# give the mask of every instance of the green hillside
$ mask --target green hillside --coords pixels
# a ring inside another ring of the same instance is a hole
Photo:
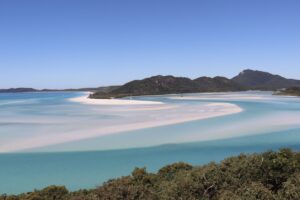
[[[89,97],[94,98],[119,98],[129,96],[154,95],[180,93],[188,93],[211,92],[220,92],[241,91],[252,90],[275,91],[279,89],[298,86],[300,88],[300,80],[288,79],[281,76],[272,74],[267,72],[248,70],[244,70],[232,79],[218,76],[213,78],[207,77],[200,77],[193,80],[185,77],[163,76],[155,76],[141,80],[135,80],[127,83],[115,89],[108,91],[110,92],[98,91]]]

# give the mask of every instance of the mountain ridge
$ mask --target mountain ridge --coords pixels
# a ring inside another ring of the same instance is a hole
[[[285,88],[296,87],[300,87],[300,80],[290,79],[284,78],[284,77],[266,72],[256,70],[246,69],[231,79],[220,76],[213,77],[213,78],[204,76],[194,79],[183,77],[177,77],[169,75],[165,76],[160,75],[154,76],[140,80],[136,80],[128,82],[116,89],[109,92],[97,92],[91,95],[90,98],[119,98],[129,96],[151,95],[155,95],[179,93],[189,93],[212,92],[228,92],[253,90],[274,91]]]
[[[0,89],[0,93],[36,92],[69,91],[90,91],[95,93],[89,96],[92,98],[119,98],[129,96],[152,95],[157,95],[179,93],[189,93],[212,92],[219,92],[242,91],[252,90],[273,91],[295,87],[300,87],[300,80],[290,79],[282,77],[282,76],[262,71],[247,69],[241,72],[236,76],[230,79],[222,76],[218,76],[212,77],[202,76],[198,78],[192,79],[185,77],[178,77],[170,75],[162,76],[164,75],[158,75],[138,80],[134,80],[126,83],[120,86],[112,86],[92,88],[66,89],[62,90],[48,89],[39,90],[32,88],[22,88]]]
[[[196,79],[192,79],[184,77],[177,77],[169,75],[166,76],[158,75],[139,80],[131,81],[123,85],[118,88],[107,93],[101,92],[97,92],[90,95],[90,98],[119,98],[129,96],[154,95],[158,95],[180,93],[186,93],[207,92],[242,91],[246,89],[231,80],[227,78],[218,76],[213,78],[207,77],[200,77]]]
[[[240,73],[236,76],[232,78],[232,80],[243,86],[253,90],[272,90],[272,91],[284,88],[294,87],[296,86],[300,86],[300,80],[290,79],[285,78],[279,75],[275,75],[268,72],[266,72],[255,70],[246,69]]]

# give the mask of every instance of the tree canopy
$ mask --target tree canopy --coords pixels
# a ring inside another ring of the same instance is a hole
[[[50,186],[44,189],[18,195],[9,196],[1,195],[0,200],[140,200],[234,200],[296,200],[300,199],[300,153],[291,151],[290,149],[282,149],[277,152],[269,151],[264,153],[247,155],[243,154],[233,157],[228,158],[218,163],[213,162],[202,166],[192,166],[186,163],[179,162],[163,167],[156,173],[148,173],[145,168],[135,168],[131,175],[108,181],[101,186],[95,189],[70,192],[63,186]]]

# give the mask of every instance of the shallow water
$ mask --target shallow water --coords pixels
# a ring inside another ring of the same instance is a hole
[[[273,96],[267,92],[249,92],[245,93],[191,94],[182,96],[174,95],[139,97],[133,99],[161,101],[169,105],[180,105],[188,108],[209,102],[223,102],[235,104],[244,109],[241,113],[208,119],[131,131],[110,135],[59,144],[27,149],[27,153],[0,154],[0,193],[19,193],[53,184],[60,185],[65,185],[72,190],[83,188],[92,188],[111,178],[127,175],[136,167],[142,167],[146,166],[149,171],[154,171],[166,164],[181,161],[197,164],[201,164],[213,161],[219,161],[228,156],[236,155],[242,152],[246,153],[257,152],[285,147],[290,147],[296,150],[300,149],[300,100],[296,98]],[[9,149],[9,144],[14,145],[29,138],[52,134],[56,137],[65,132],[69,134],[75,132],[79,129],[88,131],[102,123],[116,123],[128,118],[132,119],[139,118],[146,113],[163,114],[167,111],[142,111],[129,112],[123,107],[123,111],[114,107],[83,105],[67,101],[66,99],[82,95],[82,93],[23,93],[21,94],[0,94],[0,149]],[[175,114],[179,114],[185,110],[181,109]]]

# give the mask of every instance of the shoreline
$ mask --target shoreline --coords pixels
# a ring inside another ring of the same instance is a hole
[[[85,95],[68,99],[69,101],[78,103],[94,105],[163,105],[164,103],[156,101],[145,101],[139,100],[121,99],[93,99],[89,98],[90,92],[87,92]]]

